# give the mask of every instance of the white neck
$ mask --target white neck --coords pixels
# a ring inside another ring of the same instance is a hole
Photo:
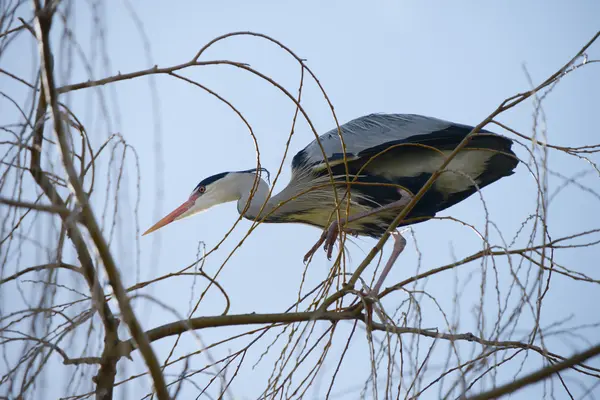
[[[269,187],[265,181],[261,178],[252,173],[236,173],[235,180],[236,180],[240,196],[237,205],[238,212],[246,218],[254,220],[259,214],[263,216],[267,215],[272,208],[269,200],[266,205],[264,205],[269,193]],[[250,203],[247,208],[248,202]],[[263,208],[262,213],[261,208]]]

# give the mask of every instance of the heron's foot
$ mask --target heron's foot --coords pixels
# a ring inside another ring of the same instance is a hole
[[[304,257],[305,264],[324,242],[324,250],[326,251],[328,259],[331,259],[334,245],[338,236],[338,222],[334,221],[329,227],[328,229],[324,230],[321,236],[312,248],[308,251]],[[349,229],[344,229],[344,232],[358,238],[359,233],[357,230]]]
[[[305,263],[310,259],[324,242],[324,249],[327,254],[327,258],[330,259],[333,251],[333,246],[335,242],[338,232],[338,224],[335,220],[329,227],[328,229],[324,230],[319,239],[312,248],[308,251],[304,257],[304,261]]]
[[[332,255],[333,249],[336,239],[338,235],[338,222],[334,221],[329,227],[326,232],[326,236],[325,240],[324,249],[326,251],[328,260],[330,260]]]

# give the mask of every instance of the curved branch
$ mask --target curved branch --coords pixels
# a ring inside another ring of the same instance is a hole
[[[317,312],[272,313],[262,314],[256,313],[212,316],[206,317],[198,317],[166,324],[150,330],[145,333],[151,343],[155,341],[171,336],[179,335],[190,330],[197,330],[216,327],[227,326],[262,324],[270,324],[300,322],[315,320],[336,321],[357,319],[362,318],[360,313],[354,312]],[[119,346],[119,355],[127,355],[138,348],[132,339],[121,342]]]
[[[17,278],[30,272],[45,270],[50,269],[61,268],[71,270],[78,273],[83,273],[80,267],[75,266],[67,263],[59,262],[61,263],[44,264],[36,266],[26,268],[0,280],[0,285],[1,285]]]
[[[59,214],[62,218],[68,218],[72,211],[65,207],[60,206],[56,205],[47,205],[29,202],[13,200],[11,199],[0,197],[0,204],[4,204],[10,206],[20,208],[25,208],[30,210],[34,210],[42,212],[46,212],[55,214]]]
[[[159,68],[157,65],[151,68],[124,74],[120,74],[92,81],[81,82],[76,84],[66,85],[56,89],[57,94],[62,94],[86,88],[89,88],[131,79],[156,74],[167,74],[193,66],[217,65],[222,64],[238,66],[246,66],[246,64],[227,60],[213,60],[211,61],[191,61],[170,67]]]
[[[170,398],[158,360],[135,315],[131,306],[117,267],[106,241],[99,227],[87,197],[71,160],[69,144],[65,134],[62,118],[59,108],[55,83],[52,68],[52,56],[49,36],[53,10],[48,4],[42,8],[39,1],[34,1],[36,17],[35,22],[35,27],[38,38],[38,44],[41,63],[42,92],[52,117],[54,133],[58,141],[62,163],[68,176],[71,189],[82,209],[81,215],[82,223],[86,226],[102,260],[109,280],[119,304],[124,319],[132,335],[140,347],[141,351],[152,377],[158,398],[162,400],[166,400]]]
[[[431,330],[408,327],[401,327],[369,321],[364,313],[353,311],[329,311],[325,312],[317,311],[308,312],[248,314],[226,315],[193,318],[185,320],[181,320],[154,328],[145,333],[149,341],[153,342],[167,337],[179,335],[191,330],[198,330],[217,327],[262,324],[275,324],[314,321],[327,321],[334,323],[341,321],[361,321],[368,324],[369,328],[374,331],[379,331],[397,334],[412,334],[424,336],[433,339],[441,339],[453,342],[458,341],[464,341],[476,343],[486,346],[498,348],[517,348],[534,351],[544,356],[559,360],[567,360],[563,356],[550,352],[538,346],[518,341],[500,341],[484,339],[471,333],[462,333],[456,334],[440,332],[436,330]],[[120,342],[116,348],[119,356],[129,357],[131,352],[137,350],[134,340],[130,339]],[[571,365],[579,364],[584,368],[598,372],[597,368],[581,364],[582,360]]]
[[[544,380],[561,371],[572,367],[600,354],[600,344],[599,344],[583,352],[577,354],[560,362],[541,369],[522,378],[513,381],[507,384],[494,389],[468,398],[468,400],[478,400],[495,399],[500,396],[512,393],[528,385]]]

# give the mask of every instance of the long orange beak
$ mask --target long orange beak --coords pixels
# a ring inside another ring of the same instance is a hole
[[[142,234],[142,236],[146,235],[159,229],[165,226],[178,219],[194,205],[197,197],[192,195],[189,199],[173,211],[159,221]]]

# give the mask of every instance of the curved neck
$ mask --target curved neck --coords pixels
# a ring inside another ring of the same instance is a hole
[[[266,204],[261,213],[261,209],[269,193],[269,187],[265,181],[262,178],[258,177],[258,182],[256,174],[250,173],[239,174],[238,180],[240,193],[240,197],[237,203],[238,212],[244,217],[249,219],[254,220],[260,215],[267,215],[272,208],[270,201]]]

